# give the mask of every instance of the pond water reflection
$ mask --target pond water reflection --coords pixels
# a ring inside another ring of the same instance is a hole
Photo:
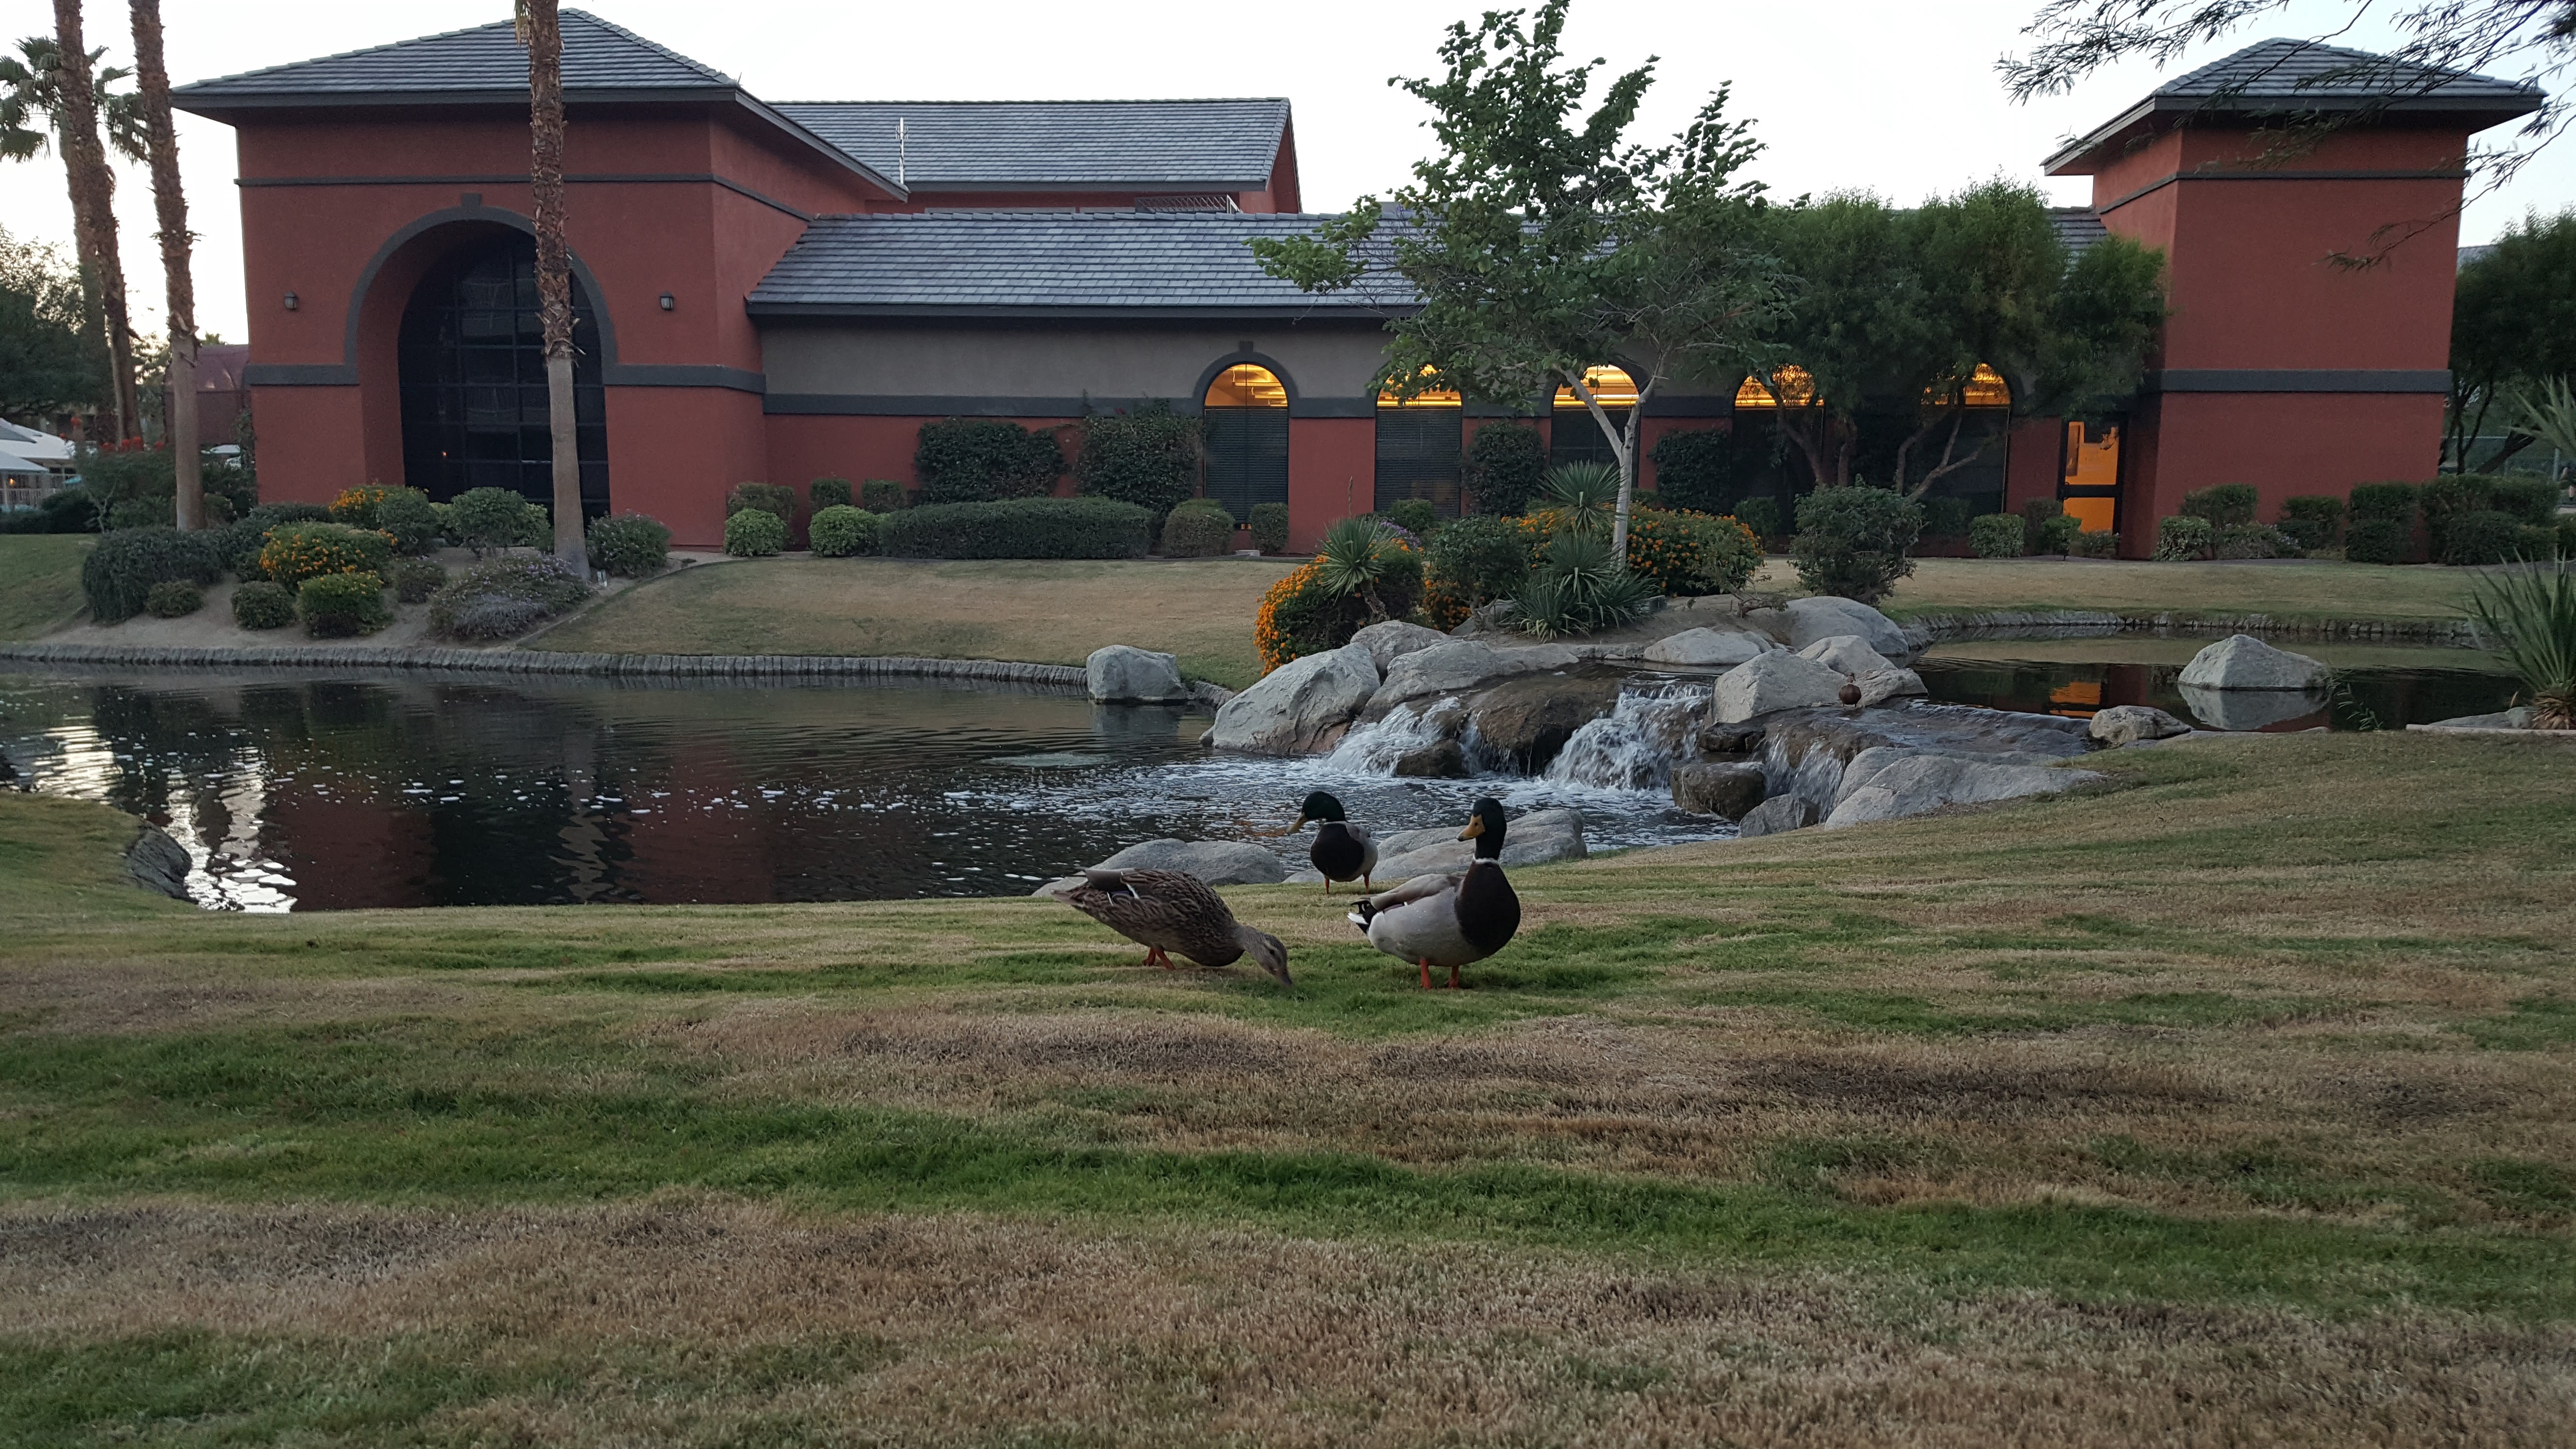
[[[2114,638],[1964,641],[1938,645],[1915,665],[1935,701],[2083,717],[2113,705],[2145,704],[2208,728],[2283,731],[2325,726],[2337,730],[2389,729],[2508,708],[2518,682],[2483,652],[2453,649],[2287,644],[2279,646],[2317,658],[2336,669],[2335,687],[2318,693],[2188,691],[2178,683],[2181,670],[2209,639]]]

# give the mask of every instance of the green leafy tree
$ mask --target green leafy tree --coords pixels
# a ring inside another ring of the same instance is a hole
[[[2452,382],[2446,425],[2445,468],[2452,472],[2489,471],[2531,444],[2534,435],[2519,431],[2489,456],[2472,457],[2490,421],[2509,423],[2517,416],[2513,398],[2549,378],[2576,377],[2576,210],[2548,218],[2532,217],[2506,231],[2487,254],[2460,271],[2455,294],[2450,362]]]
[[[0,415],[38,425],[95,406],[105,385],[105,360],[89,327],[77,269],[52,246],[16,240],[0,228]]]
[[[26,161],[53,149],[63,159],[92,324],[101,338],[108,367],[106,401],[117,440],[139,435],[140,424],[131,333],[113,200],[114,176],[105,156],[108,148],[137,163],[149,159],[143,116],[135,94],[111,89],[132,72],[95,64],[104,53],[83,44],[78,0],[55,0],[57,35],[22,38],[15,57],[0,57],[0,158]]]
[[[1453,23],[1439,51],[1445,74],[1393,82],[1431,107],[1438,154],[1414,164],[1411,181],[1382,200],[1371,196],[1309,236],[1251,242],[1266,270],[1312,291],[1354,291],[1384,297],[1393,335],[1380,385],[1402,397],[1444,387],[1479,402],[1518,407],[1565,387],[1580,401],[1610,443],[1622,477],[1612,556],[1624,545],[1646,402],[1675,378],[1740,371],[1783,287],[1775,265],[1758,248],[1759,187],[1736,176],[1757,149],[1745,125],[1724,118],[1725,92],[1714,95],[1676,145],[1643,148],[1625,139],[1653,75],[1653,60],[1611,80],[1591,104],[1597,61],[1567,64],[1560,46],[1569,0],[1545,0],[1536,11],[1489,11],[1475,27]],[[1623,428],[1586,382],[1587,370],[1606,363],[1627,370],[1639,393]]]

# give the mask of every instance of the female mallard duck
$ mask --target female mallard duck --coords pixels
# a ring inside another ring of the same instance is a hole
[[[1289,828],[1292,833],[1311,821],[1318,824],[1317,837],[1309,852],[1310,863],[1324,878],[1324,889],[1328,894],[1335,883],[1358,880],[1366,890],[1373,888],[1373,872],[1379,857],[1378,847],[1367,830],[1349,823],[1339,799],[1321,791],[1311,793],[1303,802],[1297,822]]]
[[[1432,965],[1449,967],[1451,989],[1459,987],[1459,967],[1494,956],[1513,938],[1521,919],[1521,907],[1499,861],[1507,831],[1502,805],[1490,797],[1479,800],[1460,838],[1475,840],[1474,858],[1463,875],[1427,874],[1361,901],[1349,917],[1381,952],[1420,964],[1422,987],[1430,989]]]
[[[1228,967],[1247,953],[1283,984],[1290,984],[1286,948],[1278,938],[1237,923],[1225,901],[1198,878],[1176,870],[1090,868],[1082,871],[1085,883],[1060,892],[1059,899],[1149,950],[1143,964],[1175,969],[1167,953],[1175,952],[1204,967]]]

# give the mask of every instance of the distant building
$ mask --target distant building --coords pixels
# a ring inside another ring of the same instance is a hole
[[[579,11],[564,12],[570,234],[576,281],[576,399],[586,508],[653,513],[688,544],[714,543],[733,482],[910,477],[919,427],[943,416],[998,417],[1044,428],[1155,399],[1206,422],[1206,491],[1235,508],[1284,501],[1301,546],[1337,517],[1412,497],[1462,505],[1461,449],[1506,413],[1433,398],[1398,407],[1374,394],[1391,298],[1313,298],[1260,273],[1246,239],[1303,232],[1291,105],[1283,99],[1046,103],[762,102],[716,71]],[[2146,393],[2124,417],[2028,420],[1941,488],[1984,510],[2051,495],[2141,553],[2186,488],[2242,480],[2278,497],[2430,472],[2438,451],[2461,159],[2470,133],[2538,107],[2537,91],[2473,77],[2445,77],[2326,47],[2270,41],[2177,80],[2049,160],[2049,173],[2095,175],[2095,206],[2058,216],[2071,246],[2116,231],[2167,250],[2176,310]],[[490,483],[551,497],[546,403],[534,305],[525,54],[502,23],[181,87],[177,104],[237,128],[251,330],[247,385],[268,497],[325,499],[353,483],[406,481],[439,497]],[[1784,490],[1760,389],[1722,388],[1653,398],[1642,432],[1726,429],[1753,487]],[[2407,96],[2287,165],[2261,155],[2271,122]],[[1522,409],[1562,459],[1606,453],[1590,417],[1564,397]],[[2386,263],[2353,271],[2325,261],[2394,227],[2423,229]],[[1625,380],[1611,358],[1594,379],[1614,403]],[[2002,429],[2009,396],[1996,379],[1987,428]]]

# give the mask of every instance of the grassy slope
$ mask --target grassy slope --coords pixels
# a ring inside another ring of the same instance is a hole
[[[543,648],[621,652],[913,655],[1077,664],[1103,644],[1124,643],[1176,653],[1185,672],[1239,688],[1260,674],[1251,624],[1262,593],[1293,565],[1285,562],[1230,559],[1177,562],[936,562],[848,559],[767,561],[687,570],[646,585],[545,636]]]
[[[84,606],[79,583],[80,566],[93,540],[85,535],[0,535],[0,640],[28,639],[40,636],[71,620]]]
[[[2059,608],[2214,615],[2260,614],[2283,620],[2451,620],[2460,617],[2474,571],[2433,566],[2389,567],[2335,562],[2174,564],[2103,561],[1924,559],[1881,607],[1897,617],[1928,612]]]
[[[97,1441],[152,1415],[165,1443],[294,1430],[361,1440],[792,1441],[862,1419],[909,1440],[1414,1442],[1440,1434],[1562,1443],[1652,1431],[1683,1440],[1972,1443],[2014,1433],[2064,1441],[2539,1439],[2571,1409],[2562,1363],[2576,1348],[2576,988],[2563,946],[2576,924],[2576,760],[2541,746],[2400,736],[2292,736],[2170,747],[2102,760],[2127,788],[1956,819],[1653,853],[1524,872],[1525,933],[1461,995],[1421,993],[1305,891],[1232,890],[1237,911],[1290,939],[1301,984],[1284,994],[1239,971],[1164,976],[1060,906],[1014,900],[756,908],[490,910],[254,918],[98,909],[114,860],[95,848],[0,902],[0,1236],[0,1433]],[[56,803],[0,795],[0,835],[27,854],[123,829]]]

